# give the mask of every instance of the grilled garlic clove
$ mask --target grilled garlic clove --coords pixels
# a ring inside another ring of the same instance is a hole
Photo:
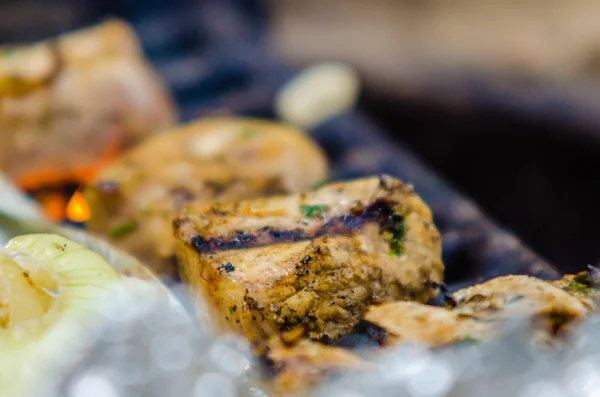
[[[351,109],[356,102],[359,94],[359,79],[357,73],[349,66],[339,63],[322,63],[308,68],[299,74],[282,88],[276,97],[275,106],[278,117],[287,122],[302,128],[310,129]]]

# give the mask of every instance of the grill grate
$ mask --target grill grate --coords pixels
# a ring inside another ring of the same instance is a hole
[[[132,22],[141,39],[146,52],[172,89],[182,112],[183,122],[200,115],[230,113],[249,116],[273,117],[272,100],[277,88],[294,74],[294,70],[284,65],[270,52],[263,34],[265,12],[262,2],[257,0],[165,0],[112,2],[99,0],[95,5],[90,2],[72,6],[98,10],[92,19],[89,13],[72,11],[72,15],[83,15],[80,25],[91,23],[93,18],[114,14]],[[447,282],[451,290],[486,279],[505,274],[528,274],[544,278],[556,278],[560,275],[554,268],[523,245],[520,241],[484,216],[476,205],[455,191],[423,164],[419,159],[403,146],[389,141],[384,133],[373,121],[357,110],[322,125],[311,133],[327,152],[331,161],[335,180],[382,173],[388,173],[414,185],[416,190],[433,210],[436,223],[442,233]],[[44,36],[54,28],[45,30],[41,25],[38,37]],[[8,38],[20,37],[4,32]],[[64,4],[68,0],[53,0]],[[27,39],[33,34],[29,30]]]

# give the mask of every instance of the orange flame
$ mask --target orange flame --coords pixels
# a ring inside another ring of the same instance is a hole
[[[75,222],[84,222],[90,219],[90,209],[85,199],[80,192],[76,192],[72,197],[69,202],[66,208],[66,214],[68,219]]]

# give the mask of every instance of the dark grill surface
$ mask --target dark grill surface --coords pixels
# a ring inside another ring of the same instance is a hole
[[[272,117],[272,102],[275,91],[295,73],[270,53],[262,34],[265,15],[260,1],[242,0],[179,0],[70,2],[66,0],[38,1],[45,4],[52,3],[64,13],[52,18],[30,10],[35,1],[20,2],[13,1],[0,6],[0,41],[32,40],[95,22],[110,14],[123,17],[132,23],[141,37],[146,52],[174,92],[180,108],[183,121],[202,115],[228,113],[251,116]],[[446,281],[452,289],[500,275],[513,273],[528,274],[545,278],[556,278],[560,275],[545,261],[537,256],[514,237],[485,217],[473,203],[447,185],[407,149],[388,140],[385,133],[371,120],[358,110],[322,125],[311,133],[327,152],[332,163],[334,179],[343,179],[375,174],[388,173],[412,184],[433,210],[436,224],[443,234]],[[8,24],[3,22],[8,16],[3,8],[15,10],[25,22]],[[40,23],[32,24],[30,18],[38,18]],[[30,11],[18,12],[19,7]]]

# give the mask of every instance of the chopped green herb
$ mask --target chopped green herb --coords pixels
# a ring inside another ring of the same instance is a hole
[[[575,291],[584,293],[588,293],[598,288],[597,277],[597,268],[588,265],[588,270],[578,273],[569,283],[566,287],[567,290]]]
[[[588,286],[590,285],[590,280],[586,271],[578,273],[573,279],[572,282],[574,282]]]
[[[573,279],[574,280],[571,280],[567,286],[567,289],[580,292],[588,292],[591,290],[587,285]]]
[[[229,307],[229,313],[230,315],[236,311],[237,309],[237,305],[233,305]]]
[[[443,306],[446,308],[453,308],[452,304],[449,302],[445,300],[443,303]]]
[[[329,183],[327,180],[316,183],[312,186],[312,190],[317,190],[325,186]]]
[[[243,139],[250,139],[258,135],[258,131],[257,131],[253,129],[247,128],[241,131],[240,138]]]
[[[117,238],[122,237],[136,230],[137,230],[138,224],[134,221],[129,221],[124,223],[123,223],[109,230],[108,235],[113,238]]]
[[[404,254],[403,244],[406,230],[403,216],[393,214],[391,218],[391,221],[385,229],[390,235],[388,244],[389,244],[390,251],[389,254],[395,256],[400,256]]]
[[[147,216],[153,216],[155,213],[155,211],[151,209],[142,209],[141,212],[142,215]]]
[[[480,343],[481,341],[475,338],[468,336],[464,336],[466,337],[459,338],[457,341],[457,343],[461,343],[474,344]]]
[[[14,55],[15,51],[15,49],[13,48],[6,48],[3,52],[3,56],[4,60],[8,60],[9,59]]]
[[[304,218],[311,218],[320,216],[323,212],[329,209],[328,205],[321,204],[323,205],[302,205],[300,206],[300,210]]]

